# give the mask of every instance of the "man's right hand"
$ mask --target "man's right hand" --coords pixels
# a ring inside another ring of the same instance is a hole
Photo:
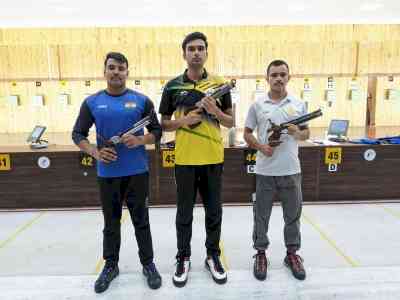
[[[272,156],[274,151],[274,147],[269,146],[271,145],[265,144],[261,144],[263,145],[260,145],[258,150],[262,152],[265,156],[270,157]]]
[[[95,155],[95,158],[105,163],[109,163],[117,160],[117,154],[114,148],[110,147],[104,147],[97,151],[97,155]]]
[[[192,125],[201,122],[201,120],[202,108],[196,108],[188,113],[188,114],[180,119],[182,125]]]

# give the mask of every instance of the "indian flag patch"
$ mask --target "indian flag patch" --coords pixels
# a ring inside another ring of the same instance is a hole
[[[126,102],[125,104],[125,108],[131,109],[136,108],[136,103],[134,102]]]

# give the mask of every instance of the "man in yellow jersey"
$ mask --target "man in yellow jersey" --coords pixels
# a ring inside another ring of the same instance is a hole
[[[219,246],[222,216],[221,186],[224,156],[224,147],[220,131],[220,125],[230,128],[233,124],[231,96],[229,92],[217,99],[206,95],[212,90],[226,83],[223,78],[209,74],[204,67],[208,54],[208,44],[206,36],[199,32],[193,32],[186,36],[182,43],[183,57],[187,63],[187,68],[184,73],[168,82],[164,89],[159,110],[162,117],[162,126],[165,131],[176,131],[175,152],[175,175],[177,187],[177,210],[176,219],[177,245],[178,251],[176,256],[177,262],[176,271],[173,277],[174,286],[182,287],[186,284],[190,267],[193,210],[198,190],[205,208],[206,241],[207,255],[205,265],[210,272],[215,282],[221,284],[227,282],[227,275],[220,260],[220,250]],[[174,113],[174,120],[170,119]]]

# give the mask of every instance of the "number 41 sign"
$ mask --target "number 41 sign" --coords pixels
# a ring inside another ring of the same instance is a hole
[[[10,154],[0,154],[0,171],[7,171],[11,170],[11,165]]]

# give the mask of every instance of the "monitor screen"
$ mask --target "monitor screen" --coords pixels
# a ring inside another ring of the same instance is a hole
[[[328,131],[328,135],[341,136],[346,136],[349,124],[349,120],[331,120]]]
[[[40,138],[44,132],[46,128],[45,126],[35,126],[35,127],[29,136],[28,135],[27,142],[31,142],[35,143],[39,142]]]

